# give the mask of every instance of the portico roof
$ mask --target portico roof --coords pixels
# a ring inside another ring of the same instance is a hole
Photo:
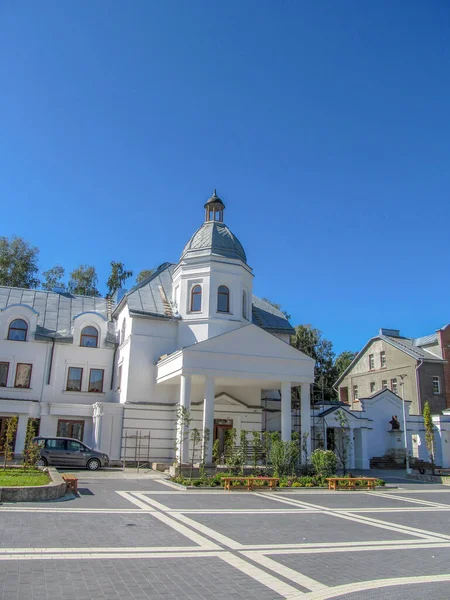
[[[273,335],[253,324],[245,326],[182,349],[160,360],[157,364],[157,383],[174,382],[181,375],[210,376],[220,379],[232,379],[242,381],[261,382],[262,387],[267,387],[267,382],[291,382],[293,386],[302,383],[312,383],[314,379],[314,360]]]

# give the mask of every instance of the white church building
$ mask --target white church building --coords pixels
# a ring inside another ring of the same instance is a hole
[[[278,399],[278,425],[284,440],[290,440],[292,431],[291,386],[301,386],[300,433],[310,433],[310,389],[314,379],[314,361],[288,344],[292,327],[280,311],[253,295],[253,274],[242,245],[224,223],[224,204],[215,192],[205,205],[205,221],[187,242],[177,264],[164,263],[149,277],[127,292],[121,291],[112,299],[75,296],[63,291],[45,291],[0,287],[0,439],[3,434],[7,416],[19,416],[15,445],[16,455],[23,451],[28,418],[40,418],[40,435],[75,437],[110,456],[113,462],[124,457],[129,436],[143,436],[152,462],[172,462],[175,456],[177,406],[184,406],[192,416],[191,428],[208,429],[211,434],[205,457],[211,463],[213,440],[223,441],[223,432],[230,427],[245,431],[264,430],[267,425],[264,407],[269,399]],[[188,446],[185,442],[182,452],[182,459],[188,461]],[[133,448],[129,444],[127,457],[133,459]]]

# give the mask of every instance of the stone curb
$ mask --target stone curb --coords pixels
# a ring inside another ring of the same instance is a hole
[[[65,495],[66,491],[66,484],[62,477],[55,468],[51,467],[46,468],[52,483],[41,486],[17,487],[0,487],[0,502],[30,502],[55,500]]]

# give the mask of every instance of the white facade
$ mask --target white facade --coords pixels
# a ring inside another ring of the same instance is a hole
[[[292,328],[280,311],[253,295],[253,274],[240,243],[222,221],[224,205],[215,194],[206,204],[206,221],[191,238],[176,265],[165,263],[150,277],[127,293],[117,302],[71,295],[66,293],[0,288],[0,425],[11,415],[20,416],[14,451],[19,455],[23,450],[28,417],[40,418],[40,434],[50,436],[60,435],[80,438],[87,444],[108,454],[113,461],[125,457],[124,445],[128,444],[126,457],[132,461],[137,443],[126,436],[143,436],[151,461],[171,462],[175,457],[176,411],[181,404],[192,413],[191,427],[209,430],[211,435],[205,458],[210,461],[213,440],[225,423],[239,431],[261,430],[264,426],[262,397],[281,396],[281,428],[283,440],[290,439],[292,427],[291,410],[291,385],[302,385],[302,432],[310,432],[310,386],[314,377],[314,361],[288,345]],[[186,443],[181,456],[188,460],[189,447]],[[11,325],[17,321],[17,330]]]

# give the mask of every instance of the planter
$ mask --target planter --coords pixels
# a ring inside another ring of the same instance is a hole
[[[55,468],[49,467],[46,470],[50,477],[51,483],[45,485],[39,486],[13,487],[0,487],[0,502],[33,502],[55,500],[65,495],[66,491],[66,484]]]

